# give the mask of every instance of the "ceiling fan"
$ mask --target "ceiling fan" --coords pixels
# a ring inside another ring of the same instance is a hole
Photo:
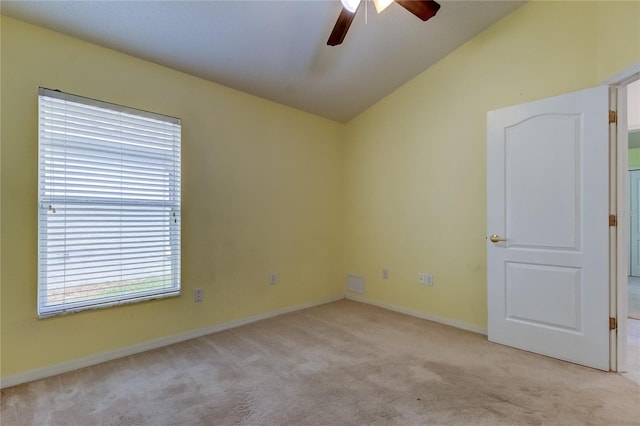
[[[341,0],[343,7],[328,40],[327,45],[334,46],[342,43],[359,7],[361,0]],[[395,0],[395,2],[403,7],[423,21],[427,20],[434,16],[440,8],[440,4],[433,0]],[[394,0],[373,0],[377,11],[379,13],[392,3]]]

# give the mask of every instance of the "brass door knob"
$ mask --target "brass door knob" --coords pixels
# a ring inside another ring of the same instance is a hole
[[[502,238],[498,235],[496,234],[492,234],[489,239],[493,243],[501,242],[502,241],[506,241],[506,238]]]

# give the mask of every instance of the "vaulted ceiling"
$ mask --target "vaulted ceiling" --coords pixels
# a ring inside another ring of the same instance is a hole
[[[302,0],[168,1],[97,1],[4,1],[0,2],[2,14],[45,27],[246,92],[337,121],[346,122],[521,5],[523,1],[462,1],[438,0],[442,7],[434,18],[423,22],[397,4],[393,4],[380,14],[376,13],[373,3],[367,0],[362,2],[343,44],[335,47],[327,46],[326,42],[342,7],[339,1]]]

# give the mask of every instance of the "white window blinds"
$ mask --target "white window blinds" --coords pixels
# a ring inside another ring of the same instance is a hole
[[[41,88],[39,92],[39,178],[38,315],[42,317],[61,313],[161,297],[178,295],[180,291],[180,167],[181,123],[179,119],[128,108]]]

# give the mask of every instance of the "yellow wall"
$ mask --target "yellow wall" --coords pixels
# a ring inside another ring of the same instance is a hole
[[[369,109],[347,125],[345,216],[345,272],[365,276],[367,289],[364,297],[374,301],[482,328],[486,327],[486,113],[490,110],[599,85],[608,77],[640,60],[640,2],[533,2],[526,4]],[[417,284],[417,272],[433,273],[434,287],[427,287]],[[390,280],[382,280],[380,270],[389,267]]]
[[[640,146],[640,132],[629,132],[629,147],[633,147],[628,150],[628,161],[630,169],[636,169],[640,168]]]
[[[629,169],[636,169],[640,168],[640,148],[635,148],[633,149],[629,149],[628,155]]]
[[[50,31],[3,17],[1,23],[1,120],[1,207],[1,265],[1,373],[3,377],[192,330],[281,308],[343,296],[342,255],[342,197],[343,125],[333,122]],[[182,164],[183,168],[182,271],[183,296],[174,298],[45,319],[36,320],[37,226],[37,97],[38,85],[174,116],[183,119]],[[194,305],[192,295],[195,288],[204,288],[204,302]],[[269,286],[269,271],[278,272],[278,284]]]

